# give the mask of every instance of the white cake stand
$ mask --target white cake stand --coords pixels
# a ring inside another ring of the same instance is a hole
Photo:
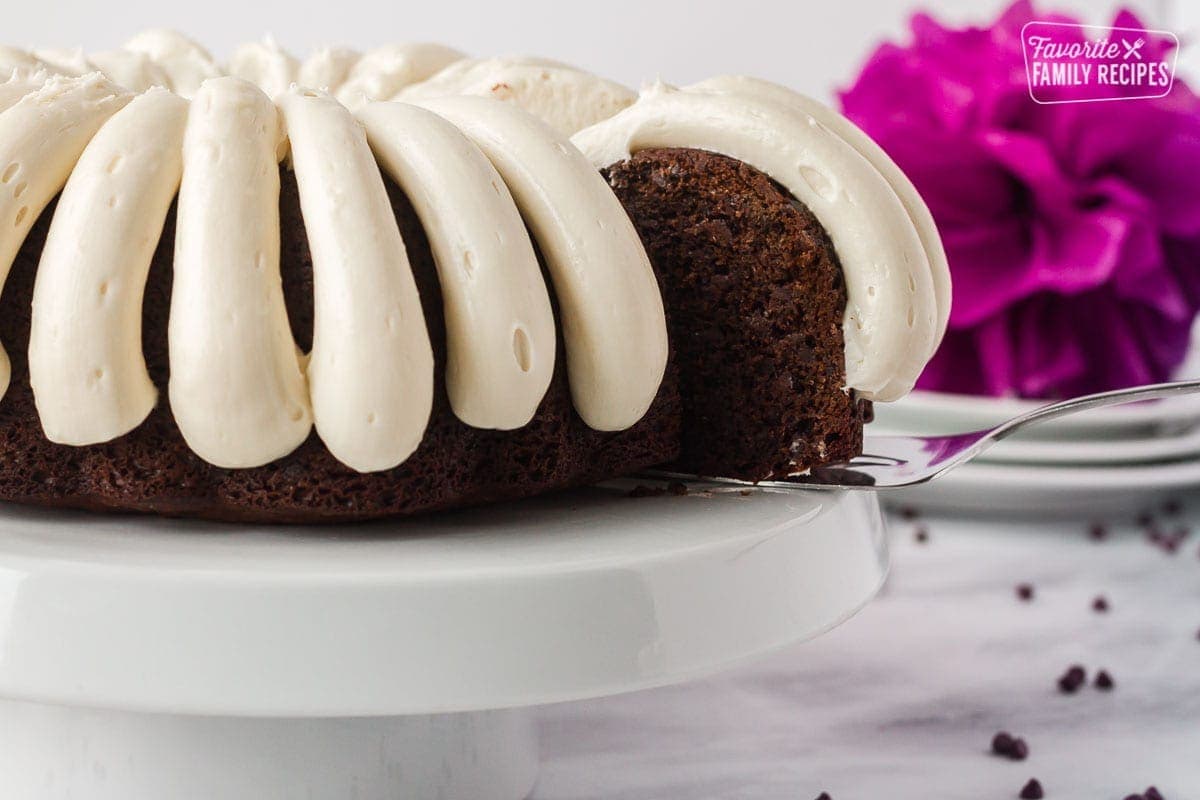
[[[527,796],[537,775],[536,731],[525,708],[538,704],[605,695],[684,680],[813,636],[844,620],[874,595],[887,569],[882,520],[873,494],[721,491],[632,499],[616,484],[532,501],[381,526],[289,530],[90,516],[5,507],[0,515],[0,784],[13,800],[234,800],[432,798],[505,800]]]

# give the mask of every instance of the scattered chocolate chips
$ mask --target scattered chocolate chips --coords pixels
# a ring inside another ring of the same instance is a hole
[[[627,493],[627,496],[633,498],[652,497],[664,495],[667,490],[661,487],[639,484]]]
[[[679,481],[673,481],[667,484],[667,491],[671,494],[677,496],[684,496],[688,494],[688,489],[687,485]]]
[[[1115,686],[1115,682],[1109,673],[1102,669],[1098,671],[1094,680],[1094,687],[1102,691],[1111,691]]]
[[[923,544],[928,542],[929,538],[929,531],[923,526],[916,528],[914,535],[914,540],[918,543]]]
[[[1000,731],[992,738],[991,749],[993,754],[1015,761],[1025,760],[1029,753],[1029,747],[1023,738],[1016,737],[1005,731]]]
[[[1041,800],[1044,796],[1044,791],[1042,786],[1037,779],[1031,778],[1020,791],[1019,796],[1022,800]]]
[[[1086,671],[1081,665],[1072,665],[1064,674],[1059,677],[1057,684],[1060,691],[1065,694],[1073,694],[1082,686],[1086,683]]]
[[[1108,534],[1108,530],[1102,523],[1092,523],[1088,531],[1089,538],[1097,542],[1106,539]]]
[[[1019,599],[1026,602],[1030,601],[1033,599],[1035,592],[1033,585],[1028,583],[1020,583],[1015,588],[1016,594]]]
[[[1092,609],[1098,613],[1106,613],[1111,609],[1107,598],[1103,595],[1097,595],[1092,602]]]

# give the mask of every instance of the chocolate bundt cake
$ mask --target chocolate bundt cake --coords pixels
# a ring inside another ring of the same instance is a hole
[[[942,336],[948,312],[948,277],[937,233],[920,198],[882,151],[834,112],[778,86],[728,77],[680,90],[658,84],[636,94],[570,67],[534,59],[474,60],[432,45],[386,48],[364,55],[326,49],[301,64],[271,44],[244,46],[222,72],[202,49],[175,34],[152,32],[97,57],[0,50],[0,67],[13,73],[0,87],[0,221],[0,337],[12,366],[0,407],[0,498],[30,504],[269,522],[309,522],[380,518],[522,497],[653,467],[754,480],[781,476],[858,455],[871,404],[905,394]]]

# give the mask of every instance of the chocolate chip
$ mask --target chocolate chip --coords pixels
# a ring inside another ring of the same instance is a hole
[[[1031,778],[1020,791],[1019,796],[1022,800],[1041,800],[1044,796],[1044,791],[1039,781],[1035,778]]]
[[[1092,609],[1098,613],[1105,613],[1109,611],[1110,607],[1109,603],[1106,597],[1102,595],[1097,595],[1092,602]]]
[[[684,496],[688,494],[688,489],[687,485],[679,481],[673,481],[667,484],[667,489],[670,494],[677,496]]]
[[[1143,793],[1144,800],[1166,800],[1156,787],[1150,785]]]
[[[929,532],[924,526],[918,527],[914,533],[914,540],[918,543],[924,544],[928,542],[929,538]]]
[[[1095,688],[1104,691],[1110,691],[1115,687],[1115,683],[1112,677],[1107,671],[1102,669],[1096,675],[1094,682]]]
[[[1021,583],[1016,586],[1015,590],[1018,598],[1023,601],[1029,601],[1033,599],[1034,595],[1034,587],[1028,583]]]
[[[1025,740],[1019,737],[1015,737],[1005,731],[1000,731],[994,735],[991,745],[992,753],[1013,760],[1023,760],[1029,755],[1029,748]]]
[[[1095,541],[1100,541],[1105,539],[1109,533],[1107,529],[1102,523],[1092,523],[1088,532],[1089,538]]]
[[[1057,684],[1060,691],[1066,694],[1074,694],[1086,681],[1086,671],[1081,665],[1072,665],[1063,675],[1059,677]]]

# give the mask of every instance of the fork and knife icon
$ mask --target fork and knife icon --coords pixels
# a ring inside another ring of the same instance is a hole
[[[1132,42],[1125,39],[1120,40],[1125,49],[1123,60],[1128,60],[1132,57],[1136,57],[1138,60],[1142,60],[1141,48],[1145,45],[1145,39],[1140,37]]]

